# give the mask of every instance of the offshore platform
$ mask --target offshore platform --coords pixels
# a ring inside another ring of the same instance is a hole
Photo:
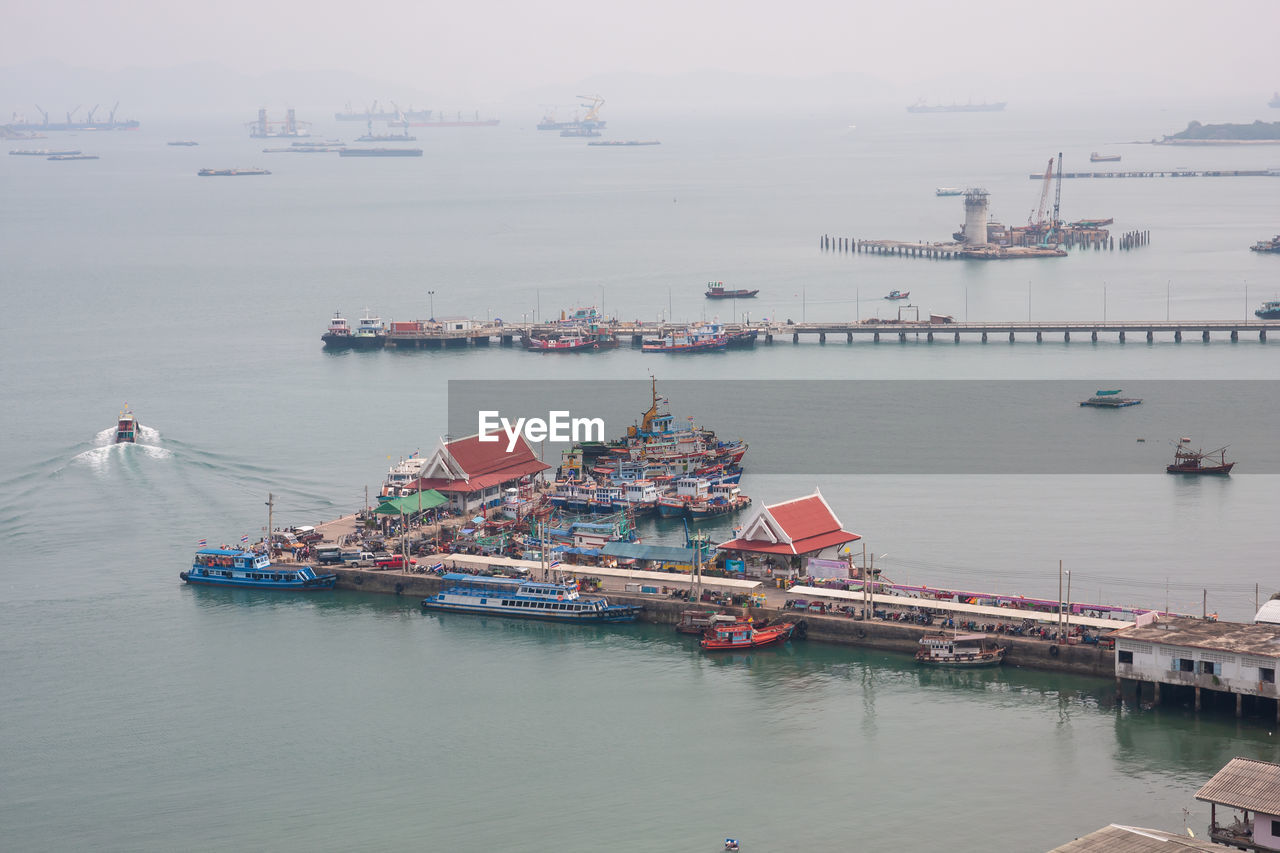
[[[257,120],[246,124],[250,131],[249,138],[258,138],[305,137],[310,136],[310,122],[297,121],[294,108],[287,109],[286,118],[282,121],[269,121],[266,108],[259,108]]]

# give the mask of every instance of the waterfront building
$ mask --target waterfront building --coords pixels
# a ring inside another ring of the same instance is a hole
[[[1153,683],[1155,702],[1160,702],[1162,691],[1184,693],[1193,690],[1195,710],[1201,710],[1203,698],[1234,695],[1235,713],[1241,717],[1246,696],[1255,705],[1261,701],[1275,706],[1276,719],[1280,721],[1280,695],[1276,688],[1276,672],[1280,662],[1280,626],[1187,618],[1155,618],[1154,613],[1138,617],[1136,625],[1115,632],[1115,670],[1118,691],[1127,680],[1133,682],[1140,697],[1144,681]]]
[[[718,546],[719,551],[727,553],[731,560],[741,560],[744,573],[755,577],[787,575],[797,572],[805,575],[807,562],[814,558],[835,559],[842,547],[861,538],[858,534],[844,530],[840,521],[819,491],[811,495],[757,508],[746,520],[736,538]]]
[[[1112,824],[1052,849],[1047,853],[1173,853],[1186,850],[1197,851],[1221,851],[1220,847],[1210,842],[1161,830]]]
[[[434,323],[443,331],[469,331],[475,329],[481,328],[486,324],[465,316],[447,316],[443,317],[434,318]]]
[[[506,436],[499,435],[500,441],[481,442],[477,434],[447,442],[442,439],[423,468],[421,477],[415,483],[416,488],[423,490],[433,489],[448,499],[448,508],[462,514],[502,503],[505,489],[515,487],[551,467],[538,459],[523,437],[518,437],[511,453],[506,450]]]
[[[1247,758],[1235,757],[1211,778],[1195,795],[1197,799],[1211,804],[1210,838],[1215,842],[1245,850],[1264,851],[1280,851],[1280,765]],[[1219,804],[1242,813],[1234,815],[1231,823],[1219,824],[1217,810]]]

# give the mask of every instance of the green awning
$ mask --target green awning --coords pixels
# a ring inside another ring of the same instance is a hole
[[[411,515],[421,510],[425,511],[446,504],[449,500],[436,490],[428,490],[423,492],[384,500],[376,510],[376,514],[389,515]]]

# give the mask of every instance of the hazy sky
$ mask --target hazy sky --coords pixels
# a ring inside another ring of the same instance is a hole
[[[162,67],[193,61],[216,61],[241,72],[341,69],[422,87],[492,97],[546,83],[571,82],[595,74],[618,71],[674,73],[709,69],[803,76],[846,71],[871,73],[903,86],[928,82],[930,96],[953,97],[937,81],[958,70],[980,77],[1015,81],[1075,74],[1132,75],[1150,85],[1190,93],[1273,91],[1280,88],[1280,63],[1273,39],[1280,17],[1278,0],[1205,0],[1032,2],[1028,0],[878,0],[874,2],[791,0],[475,0],[448,3],[418,0],[42,0],[7,3],[0,35],[0,65],[12,65],[44,59],[97,68]]]

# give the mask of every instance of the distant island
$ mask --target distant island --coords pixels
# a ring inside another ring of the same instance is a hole
[[[1185,130],[1179,133],[1163,137],[1157,144],[1236,144],[1259,143],[1280,143],[1280,122],[1264,122],[1259,120],[1249,124],[1203,124],[1198,121],[1191,121]]]

